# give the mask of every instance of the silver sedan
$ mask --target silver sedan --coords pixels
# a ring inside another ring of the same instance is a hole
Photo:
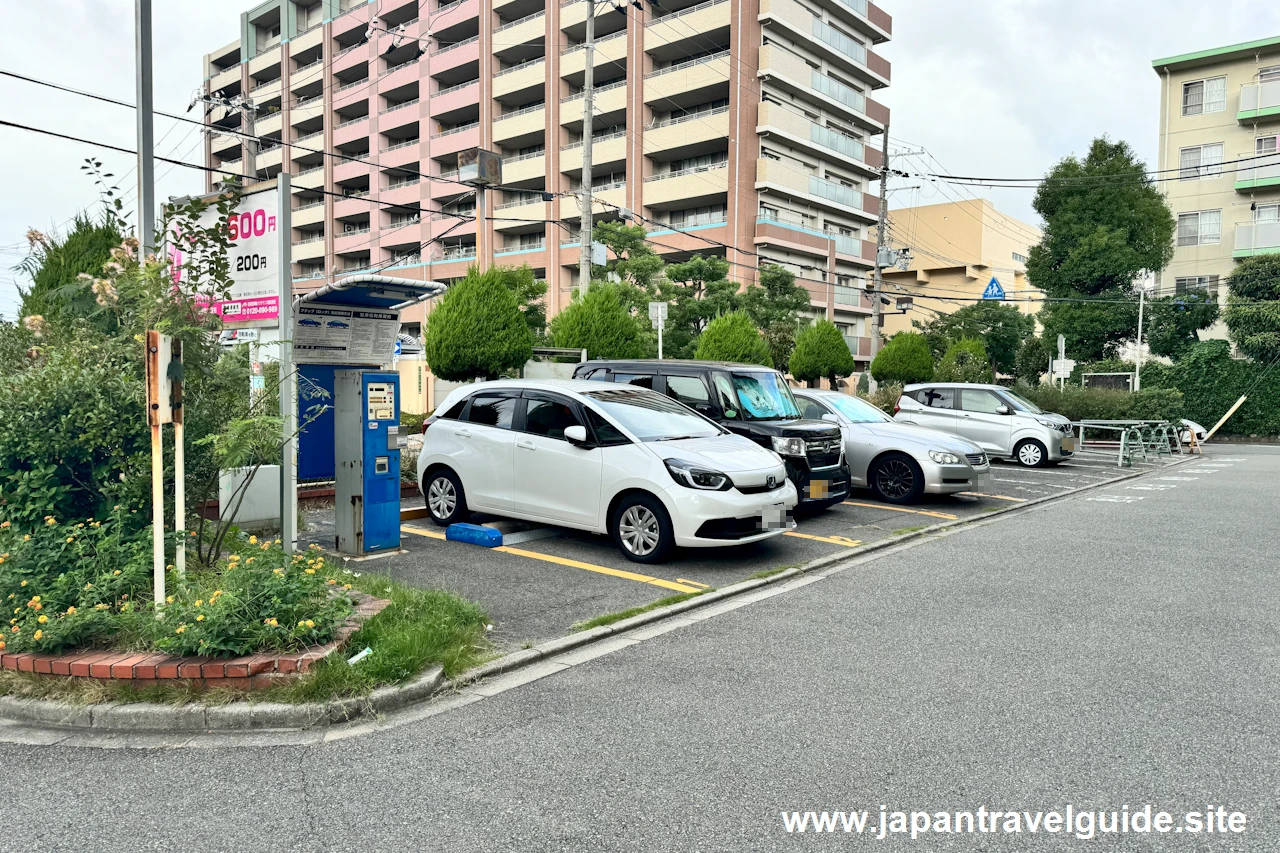
[[[824,420],[840,425],[853,485],[869,488],[879,500],[897,504],[913,504],[924,494],[951,494],[970,491],[985,491],[993,481],[987,456],[979,446],[957,436],[926,428],[898,423],[882,411],[863,400],[840,392],[814,389],[792,389],[803,417]]]

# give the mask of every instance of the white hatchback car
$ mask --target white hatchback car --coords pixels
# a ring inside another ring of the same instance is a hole
[[[451,393],[424,424],[422,449],[418,463],[419,485],[434,523],[444,526],[464,520],[472,510],[608,534],[629,560],[655,564],[669,556],[674,547],[712,547],[755,542],[786,532],[797,496],[779,455],[725,429],[667,396],[635,386],[607,384],[586,380],[500,380],[462,387]]]

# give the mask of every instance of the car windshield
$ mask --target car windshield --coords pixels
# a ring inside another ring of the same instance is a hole
[[[1030,401],[1009,390],[1003,390],[1003,395],[1013,404],[1016,409],[1033,414],[1044,414],[1043,410]]]
[[[763,372],[733,372],[732,379],[734,389],[746,419],[755,421],[789,419],[799,418],[801,414],[788,386],[779,373]]]
[[[846,418],[854,423],[879,423],[888,422],[893,420],[879,409],[863,400],[843,394],[839,395],[824,396],[823,400],[832,405]]]
[[[583,395],[597,404],[609,418],[645,442],[707,437],[721,434],[722,430],[714,424],[676,401],[657,393],[636,388],[602,388],[601,390],[588,392]]]

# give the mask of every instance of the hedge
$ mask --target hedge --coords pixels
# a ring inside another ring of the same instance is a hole
[[[1136,393],[1116,389],[1086,388],[1076,385],[1067,385],[1062,391],[1055,385],[1046,384],[1038,387],[1018,386],[1015,390],[1047,412],[1058,413],[1073,421],[1086,420],[1177,420],[1184,416],[1185,403],[1182,393],[1174,389],[1158,388],[1146,388]]]
[[[1241,395],[1248,393],[1250,399],[1221,427],[1220,434],[1248,436],[1280,436],[1280,365],[1232,359],[1227,341],[1205,341],[1192,347],[1185,356],[1171,366],[1158,364],[1144,365],[1141,378],[1143,389],[1166,388],[1179,390],[1185,398],[1184,416],[1210,428],[1225,414]]]

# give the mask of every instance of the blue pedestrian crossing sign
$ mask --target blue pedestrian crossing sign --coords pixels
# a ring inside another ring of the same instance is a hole
[[[982,299],[987,300],[1005,300],[1005,292],[1002,287],[997,278],[993,276],[986,287],[982,295]]]
[[[402,353],[402,345],[401,340],[397,339],[394,345],[394,355],[399,357]]]

